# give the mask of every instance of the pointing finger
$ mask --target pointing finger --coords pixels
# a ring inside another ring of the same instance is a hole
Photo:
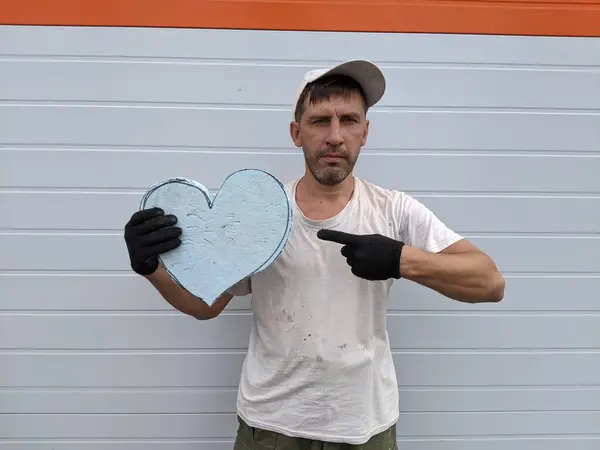
[[[317,237],[322,240],[334,242],[345,245],[354,245],[359,244],[362,240],[360,235],[352,234],[334,230],[324,229],[318,230]]]

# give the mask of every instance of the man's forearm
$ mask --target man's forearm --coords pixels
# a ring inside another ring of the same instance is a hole
[[[497,269],[493,261],[485,254],[477,251],[451,254],[431,253],[412,247],[404,246],[400,260],[400,271],[403,278],[410,280],[432,289],[450,298],[467,303],[486,302],[496,302],[502,300],[504,293],[504,278]]]
[[[159,265],[158,269],[152,274],[146,277],[168,303],[176,309],[200,320],[210,319],[215,317],[220,314],[227,305],[233,296],[231,294],[225,293],[219,297],[211,307],[204,302],[175,283],[163,267]]]

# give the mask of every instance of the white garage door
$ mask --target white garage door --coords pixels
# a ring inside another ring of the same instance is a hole
[[[363,35],[182,30],[0,27],[0,450],[229,450],[236,430],[235,394],[252,318],[247,299],[236,299],[218,319],[202,323],[176,312],[130,270],[121,230],[148,185],[174,175],[192,177],[214,189],[234,170],[246,167],[264,168],[286,181],[301,174],[303,158],[288,136],[289,107],[300,75],[307,69],[347,58],[364,57],[381,63],[390,85],[382,103],[372,113],[371,138],[356,173],[384,186],[409,191],[495,258],[507,279],[506,300],[494,305],[462,305],[403,281],[394,287],[389,320],[403,411],[398,430],[402,450],[598,450],[600,446],[600,176],[600,40],[417,35]]]

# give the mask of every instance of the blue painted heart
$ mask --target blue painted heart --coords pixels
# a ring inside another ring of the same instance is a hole
[[[291,203],[283,185],[272,175],[262,170],[244,169],[229,175],[213,199],[207,188],[196,181],[184,178],[171,178],[150,187],[141,200],[140,209],[160,207],[168,214],[175,214],[178,219],[178,226],[182,228],[182,244],[176,249],[162,254],[159,260],[175,282],[210,305],[226,290],[240,281],[267,268],[282,253],[291,230],[292,220]]]

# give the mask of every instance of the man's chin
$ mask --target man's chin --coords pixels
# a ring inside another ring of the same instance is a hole
[[[346,179],[350,172],[339,167],[328,167],[313,172],[315,179],[320,183],[326,185],[332,186],[338,184],[342,182]]]

